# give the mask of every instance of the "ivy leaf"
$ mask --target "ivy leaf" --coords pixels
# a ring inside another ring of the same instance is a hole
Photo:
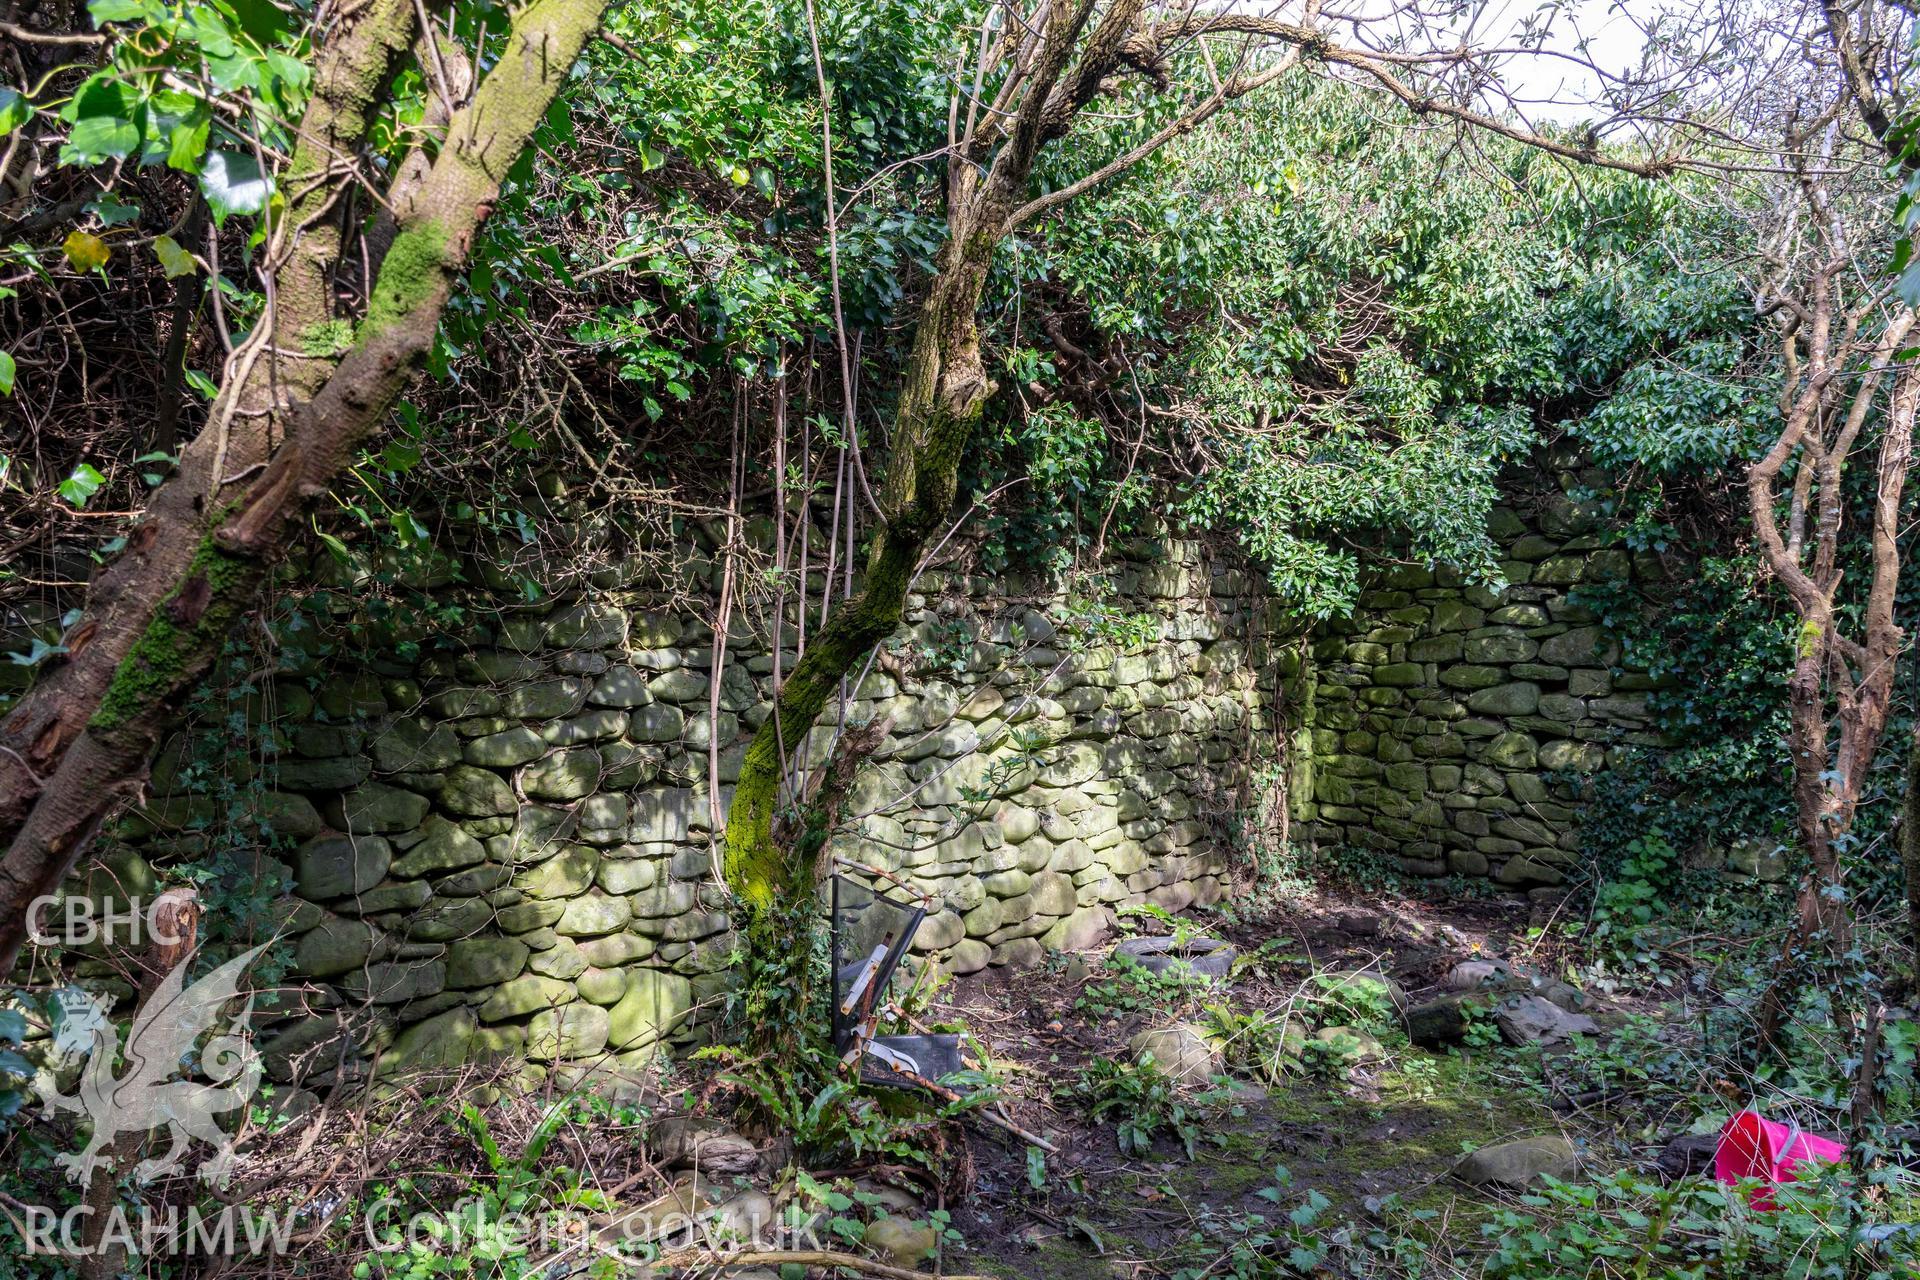
[[[421,456],[419,448],[410,442],[397,440],[387,444],[383,451],[382,458],[383,464],[388,470],[403,474],[410,470],[420,462]]]
[[[84,206],[86,211],[92,213],[101,220],[103,225],[109,227],[132,222],[138,218],[140,210],[138,205],[122,202],[112,195],[108,194]]]
[[[76,508],[84,508],[89,500],[105,484],[105,477],[90,464],[83,462],[76,465],[69,477],[57,486],[59,496]]]
[[[152,247],[161,264],[166,277],[172,279],[197,272],[198,264],[192,255],[169,236],[161,235],[154,240]]]
[[[62,245],[63,252],[68,262],[75,270],[85,273],[104,267],[111,255],[110,247],[100,238],[82,230],[76,229],[68,234]]]
[[[234,152],[215,150],[207,154],[201,172],[201,186],[217,225],[233,214],[254,214],[263,209],[272,190],[272,180],[264,175],[253,158]]]
[[[89,0],[87,7],[97,29],[110,22],[135,20],[144,16],[144,7],[140,0]]]
[[[33,106],[20,91],[0,84],[0,137],[8,136],[31,118],[34,112]]]
[[[197,172],[207,148],[210,133],[211,113],[203,104],[196,104],[192,109],[171,126],[168,136],[166,163],[170,168],[185,172]]]
[[[102,72],[89,79],[76,95],[66,112],[73,125],[67,144],[61,149],[62,164],[93,164],[107,158],[123,159],[135,151],[140,143],[140,130],[135,121],[140,106],[138,93],[133,86],[112,78],[110,73]]]
[[[263,46],[271,46],[287,35],[294,28],[290,16],[268,0],[216,0],[217,7],[231,15],[242,30]]]
[[[1920,306],[1920,264],[1910,264],[1901,271],[1895,285],[1896,291],[1902,300],[1910,307]]]

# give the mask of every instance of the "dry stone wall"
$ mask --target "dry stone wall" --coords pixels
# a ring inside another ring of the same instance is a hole
[[[598,586],[537,606],[511,609],[461,635],[422,635],[417,660],[395,645],[374,660],[277,678],[257,705],[272,746],[244,800],[272,836],[254,865],[292,887],[281,906],[297,995],[273,1007],[261,1039],[273,1077],[319,1084],[363,1071],[373,1055],[394,1066],[451,1065],[490,1055],[558,1065],[594,1058],[622,1068],[706,1034],[697,1012],[723,994],[734,941],[712,839],[748,739],[769,713],[775,659],[767,629],[741,623],[720,647],[706,623],[653,588]],[[817,728],[800,754],[818,767],[841,728],[885,718],[890,728],[855,782],[836,852],[894,869],[937,901],[914,947],[955,972],[1039,963],[1047,947],[1089,946],[1107,932],[1119,907],[1147,901],[1174,910],[1221,896],[1228,871],[1216,819],[1274,736],[1269,598],[1253,575],[1208,561],[1194,542],[1132,545],[1112,568],[1113,598],[1089,611],[1038,585],[928,574],[900,632],[852,687],[843,722]],[[119,826],[113,876],[126,884],[201,851],[220,813],[177,743],[155,763],[151,798]],[[694,546],[682,565],[698,581],[712,563]]]
[[[1454,572],[1417,565],[1391,565],[1375,573],[1356,617],[1323,628],[1313,639],[1292,780],[1295,813],[1310,840],[1385,852],[1410,875],[1486,877],[1510,889],[1553,892],[1579,862],[1579,777],[1604,768],[1613,752],[1661,741],[1648,725],[1646,699],[1655,679],[1620,667],[1621,647],[1572,596],[1579,585],[1663,574],[1657,558],[1632,555],[1603,539],[1596,515],[1569,495],[1585,477],[1569,472],[1562,487],[1514,484],[1512,504],[1495,509],[1491,531],[1503,552],[1504,590],[1465,585]]]
[[[1230,821],[1283,758],[1299,840],[1378,850],[1413,875],[1485,877],[1508,889],[1555,893],[1580,859],[1580,781],[1623,749],[1657,744],[1644,704],[1652,679],[1622,666],[1619,647],[1572,594],[1583,583],[1659,576],[1660,564],[1617,549],[1573,496],[1588,476],[1550,470],[1516,480],[1493,520],[1508,585],[1496,592],[1426,565],[1388,564],[1374,574],[1356,617],[1308,633],[1290,623],[1248,566],[1181,539],[1137,541],[1118,552],[1095,604],[1044,581],[928,573],[898,632],[850,686],[844,708],[796,747],[804,767],[819,769],[847,728],[886,724],[857,775],[831,852],[894,871],[935,901],[914,947],[954,973],[1039,963],[1048,949],[1093,946],[1131,904],[1176,910],[1217,900],[1229,888]],[[717,539],[689,525],[685,542],[643,564],[603,554],[535,604],[485,543],[470,548],[462,588],[446,572],[413,581],[430,605],[374,625],[357,657],[283,658],[285,669],[246,700],[261,756],[222,763],[239,790],[220,797],[207,786],[205,728],[170,744],[92,881],[126,895],[205,855],[215,834],[258,831],[249,873],[282,893],[273,921],[291,945],[293,996],[264,1002],[266,1063],[275,1078],[324,1082],[378,1060],[402,1067],[506,1056],[546,1068],[591,1059],[628,1067],[708,1034],[735,944],[713,840],[748,740],[769,713],[775,672],[793,667],[794,616],[783,618],[778,655],[765,600],[745,604],[719,645],[709,627]]]

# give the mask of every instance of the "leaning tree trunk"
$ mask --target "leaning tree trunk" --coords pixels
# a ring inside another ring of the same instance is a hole
[[[985,372],[977,314],[995,251],[1012,226],[1042,146],[1062,135],[1114,67],[1143,0],[1114,0],[1093,26],[1079,64],[1067,73],[1076,45],[1095,15],[1094,0],[1075,0],[1051,11],[1043,27],[1020,44],[1017,107],[992,119],[993,144],[962,144],[950,159],[947,177],[948,238],[919,316],[896,417],[880,515],[862,587],[823,627],[777,693],[773,710],[748,746],[726,820],[724,870],[729,887],[747,911],[747,946],[764,955],[792,944],[784,929],[813,894],[815,870],[807,841],[783,852],[774,838],[773,823],[786,777],[788,744],[801,745],[845,676],[897,626],[924,547],[953,507],[961,456],[992,388]]]
[[[0,844],[11,843],[69,748],[77,741],[107,693],[117,670],[144,631],[158,600],[182,579],[225,488],[257,471],[289,429],[288,408],[315,396],[337,364],[336,356],[297,338],[334,317],[332,279],[341,251],[336,184],[327,177],[340,156],[357,152],[379,108],[378,93],[411,40],[415,14],[409,0],[374,0],[343,15],[317,61],[313,90],[281,188],[288,194],[289,208],[265,253],[274,282],[271,319],[234,353],[227,385],[212,407],[207,426],[182,453],[176,475],[154,493],[120,556],[91,584],[81,618],[63,638],[69,653],[0,721]],[[276,332],[295,340],[274,342]]]
[[[760,726],[747,748],[727,816],[724,869],[727,882],[755,921],[764,921],[776,905],[797,900],[813,889],[814,869],[809,858],[778,848],[772,828],[786,774],[788,744],[801,744],[848,674],[897,627],[924,548],[954,504],[960,458],[991,388],[985,375],[975,315],[1004,215],[982,205],[947,244],[931,293],[921,308],[895,431],[896,444],[882,496],[882,513],[860,591],[829,618],[780,687],[771,716]]]
[[[9,968],[22,943],[27,904],[58,886],[130,778],[138,778],[181,703],[209,670],[233,627],[255,601],[299,529],[299,514],[337,478],[396,398],[430,344],[473,237],[498,196],[501,179],[531,137],[605,9],[605,0],[535,0],[516,12],[506,51],[449,127],[448,140],[420,187],[399,211],[399,231],[380,268],[355,343],[311,397],[286,410],[287,435],[237,500],[196,506],[187,476],[176,477],[155,505],[168,513],[192,509],[193,517],[157,524],[153,544],[170,541],[161,572],[117,596],[113,645],[125,650],[108,679],[66,682],[61,698],[34,707],[51,724],[79,727],[42,781],[28,780],[38,792],[0,862],[0,969]],[[376,0],[365,13],[388,13],[390,26],[364,35],[387,50],[375,73],[371,56],[347,82],[365,130],[393,55],[411,39],[411,8],[391,0]],[[229,471],[215,442],[208,483],[246,478]],[[300,233],[323,234],[315,224]]]

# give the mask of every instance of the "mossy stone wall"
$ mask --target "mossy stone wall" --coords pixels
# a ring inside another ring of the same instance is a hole
[[[360,660],[304,665],[271,681],[255,704],[266,742],[239,819],[267,829],[253,872],[289,885],[277,922],[291,944],[293,997],[270,1003],[260,1040],[273,1078],[320,1084],[365,1071],[376,1054],[389,1066],[454,1065],[482,1055],[627,1068],[708,1034],[735,944],[713,842],[747,740],[770,712],[775,660],[767,616],[741,616],[718,647],[696,594],[714,581],[710,543],[680,548],[666,579],[624,582],[605,569],[538,604],[495,603],[456,634],[413,618]],[[1219,899],[1226,887],[1225,819],[1257,758],[1274,745],[1269,597],[1256,575],[1207,559],[1199,543],[1169,540],[1129,544],[1108,568],[1114,594],[1092,609],[1046,582],[926,574],[899,632],[849,690],[848,723],[887,717],[892,727],[857,777],[835,852],[895,870],[937,902],[914,947],[955,973],[1040,963],[1047,947],[1088,947],[1106,934],[1124,905],[1150,902],[1170,910]],[[208,744],[181,738],[156,763],[149,800],[118,824],[119,856],[161,868],[198,857],[215,825],[231,824],[187,762]],[[826,760],[838,726],[819,726],[799,751],[809,767]],[[794,664],[792,616],[784,622],[782,670]]]
[[[1631,554],[1603,535],[1597,512],[1575,500],[1583,477],[1566,471],[1558,484],[1513,484],[1508,504],[1495,509],[1491,530],[1503,553],[1504,590],[1465,585],[1454,571],[1410,564],[1387,565],[1373,574],[1357,615],[1316,631],[1295,719],[1294,813],[1307,837],[1317,843],[1353,846],[1388,854],[1410,875],[1485,877],[1508,889],[1550,892],[1565,883],[1580,859],[1580,778],[1603,768],[1620,749],[1661,743],[1648,721],[1646,697],[1657,681],[1646,673],[1622,669],[1621,645],[1573,595],[1581,584],[1663,575],[1656,557]]]

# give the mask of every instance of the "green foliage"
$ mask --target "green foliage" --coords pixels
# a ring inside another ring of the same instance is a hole
[[[1202,1280],[1213,1275],[1235,1280],[1267,1280],[1321,1274],[1337,1244],[1337,1220],[1328,1220],[1331,1200],[1313,1188],[1295,1196],[1290,1171],[1286,1166],[1275,1166],[1274,1183],[1254,1193],[1260,1199],[1274,1205],[1276,1213],[1285,1201],[1293,1199],[1293,1206],[1277,1218],[1258,1211],[1224,1219],[1209,1212],[1200,1223],[1190,1242],[1200,1249],[1220,1251],[1215,1262],[1203,1269],[1182,1269],[1174,1272],[1174,1280]]]
[[[1683,579],[1651,586],[1611,583],[1582,586],[1575,596],[1623,646],[1619,669],[1653,686],[1646,694],[1648,711],[1666,746],[1630,751],[1607,771],[1583,783],[1590,801],[1582,827],[1588,892],[1617,880],[1627,885],[1608,898],[1610,931],[1618,935],[1630,897],[1642,894],[1648,907],[1691,901],[1706,878],[1686,870],[1686,853],[1707,846],[1724,847],[1739,836],[1785,834],[1792,821],[1787,781],[1785,680],[1792,667],[1792,630],[1783,601],[1765,587],[1755,562],[1707,554],[1693,562]]]
[[[1758,1280],[1812,1280],[1817,1277],[1877,1280],[1911,1276],[1920,1265],[1920,1241],[1910,1229],[1896,1229],[1875,1241],[1870,1224],[1910,1221],[1910,1213],[1893,1204],[1868,1202],[1841,1174],[1829,1172],[1777,1189],[1775,1212],[1758,1212],[1747,1206],[1746,1191],[1690,1179],[1664,1186],[1625,1171],[1584,1185],[1549,1181],[1542,1191],[1522,1197],[1523,1209],[1498,1211],[1481,1229],[1491,1251],[1483,1273],[1491,1280],[1529,1280],[1542,1275],[1619,1275],[1676,1280],[1707,1280],[1711,1277],[1754,1277]]]
[[[1118,1146],[1123,1155],[1149,1154],[1156,1138],[1165,1132],[1179,1142],[1190,1160],[1195,1155],[1205,1117],[1220,1107],[1224,1099],[1213,1094],[1188,1095],[1151,1059],[1137,1063],[1100,1057],[1086,1065],[1071,1092],[1096,1122],[1112,1121]]]
[[[981,489],[1021,474],[1029,481],[1016,509],[995,517],[1009,556],[1059,562],[1079,555],[1087,525],[1161,516],[1234,536],[1262,562],[1287,603],[1310,618],[1351,610],[1358,587],[1356,543],[1396,545],[1408,559],[1452,563],[1480,582],[1498,580],[1497,555],[1484,533],[1498,467],[1530,449],[1541,403],[1580,409],[1599,401],[1611,417],[1596,430],[1662,435],[1667,405],[1701,440],[1670,445],[1690,457],[1742,433],[1758,401],[1723,379],[1696,393],[1691,378],[1729,368],[1745,350],[1737,279],[1674,269],[1672,250],[1736,230],[1675,188],[1610,174],[1571,175],[1522,148],[1491,147],[1484,167],[1460,162],[1443,137],[1383,126],[1363,93],[1302,78],[1235,105],[1220,128],[1200,131],[1045,219],[999,269],[992,335],[1005,381],[1024,392],[979,453]],[[1142,94],[1138,115],[1085,121],[1043,182],[1057,182],[1157,128],[1165,103]],[[1095,386],[1077,349],[1125,367],[1123,376]],[[1070,346],[1029,316],[1047,306]]]
[[[1318,1002],[1323,1021],[1338,1022],[1368,1030],[1383,1031],[1399,1024],[1399,1012],[1392,993],[1384,979],[1366,974],[1344,973],[1336,974],[1322,973],[1313,975],[1308,984],[1308,991]]]
[[[1285,1077],[1301,1069],[1305,1046],[1304,1032],[1288,1018],[1260,1009],[1242,1011],[1223,1000],[1209,1001],[1202,1010],[1201,1024],[1208,1039],[1220,1045],[1228,1072],[1268,1086],[1277,1085]]]
[[[532,1280],[549,1270],[546,1244],[559,1233],[563,1214],[575,1228],[582,1216],[605,1214],[616,1206],[602,1189],[585,1184],[580,1171],[563,1161],[548,1161],[546,1151],[564,1126],[635,1121],[629,1108],[609,1117],[604,1102],[586,1095],[564,1095],[546,1105],[516,1150],[508,1148],[494,1129],[498,1117],[469,1101],[451,1107],[451,1126],[478,1151],[484,1170],[469,1174],[451,1168],[395,1174],[369,1184],[362,1196],[365,1206],[379,1206],[382,1212],[369,1216],[362,1229],[370,1250],[354,1265],[355,1280],[411,1280],[445,1276],[459,1280]],[[616,1270],[610,1263],[591,1274],[611,1276]]]
[[[1656,826],[1629,840],[1621,862],[1595,892],[1592,914],[1592,941],[1618,958],[1630,958],[1644,962],[1653,959],[1642,941],[1646,928],[1654,923],[1668,895],[1672,892],[1679,865],[1679,855]]]
[[[1109,959],[1101,980],[1087,983],[1075,1000],[1074,1008],[1095,1022],[1121,1018],[1143,1012],[1169,1016],[1191,1005],[1210,985],[1210,981],[1181,966],[1172,966],[1158,973],[1149,970],[1128,956],[1115,955]]]

